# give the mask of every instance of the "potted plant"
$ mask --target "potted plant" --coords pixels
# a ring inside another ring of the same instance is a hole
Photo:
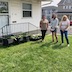
[[[42,36],[37,34],[35,35],[31,35],[30,37],[30,41],[36,41],[42,39]]]
[[[14,41],[13,37],[12,39],[13,36],[4,36],[2,40],[2,42],[4,46],[8,46],[8,45],[13,43]]]

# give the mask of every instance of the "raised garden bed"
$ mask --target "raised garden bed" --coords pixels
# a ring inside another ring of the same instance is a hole
[[[11,35],[7,35],[9,36],[3,36],[2,40],[2,44],[5,46],[7,46],[14,43],[15,40],[17,40],[15,36]]]
[[[18,35],[13,35],[3,36],[2,40],[2,44],[5,46],[7,46],[11,44],[17,44],[29,41],[30,37],[31,36],[27,36],[25,35],[27,34],[23,33]]]
[[[3,39],[2,44],[5,46],[7,46],[13,43],[14,43],[14,39]]]
[[[12,34],[13,35],[4,36],[0,39],[0,43],[1,41],[4,46],[8,46],[12,44],[18,44],[30,41],[36,41],[42,39],[42,36],[40,35],[35,34],[37,35],[35,35],[27,36],[26,33],[22,33],[20,34],[16,34],[18,35]]]

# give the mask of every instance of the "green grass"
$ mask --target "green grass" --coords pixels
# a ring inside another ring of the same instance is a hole
[[[45,39],[45,42],[42,42],[42,43],[38,41],[33,42],[29,42],[18,45],[13,46],[9,47],[2,47],[1,45],[0,50],[0,72],[72,72],[72,38],[70,35],[69,37],[70,43],[70,47],[67,47],[66,44],[66,40],[65,43],[62,47],[60,44],[61,43],[60,38],[59,36],[59,42],[57,44],[53,43],[51,43],[51,36],[49,36],[47,35]]]

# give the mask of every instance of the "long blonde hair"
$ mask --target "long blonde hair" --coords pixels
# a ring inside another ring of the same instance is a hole
[[[68,19],[67,15],[63,15],[62,19],[60,20],[63,21],[64,21],[63,18],[66,18],[66,21]]]
[[[59,24],[60,27],[63,21],[65,21],[63,19],[65,16],[66,20],[68,19],[67,15],[63,15],[61,20]]]

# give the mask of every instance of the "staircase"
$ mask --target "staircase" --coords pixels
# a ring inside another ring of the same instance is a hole
[[[24,23],[21,23],[11,24],[3,26],[0,30],[0,36],[2,36],[14,34],[23,33],[27,33],[27,35],[36,34],[40,33],[40,29],[36,26],[28,22]]]

